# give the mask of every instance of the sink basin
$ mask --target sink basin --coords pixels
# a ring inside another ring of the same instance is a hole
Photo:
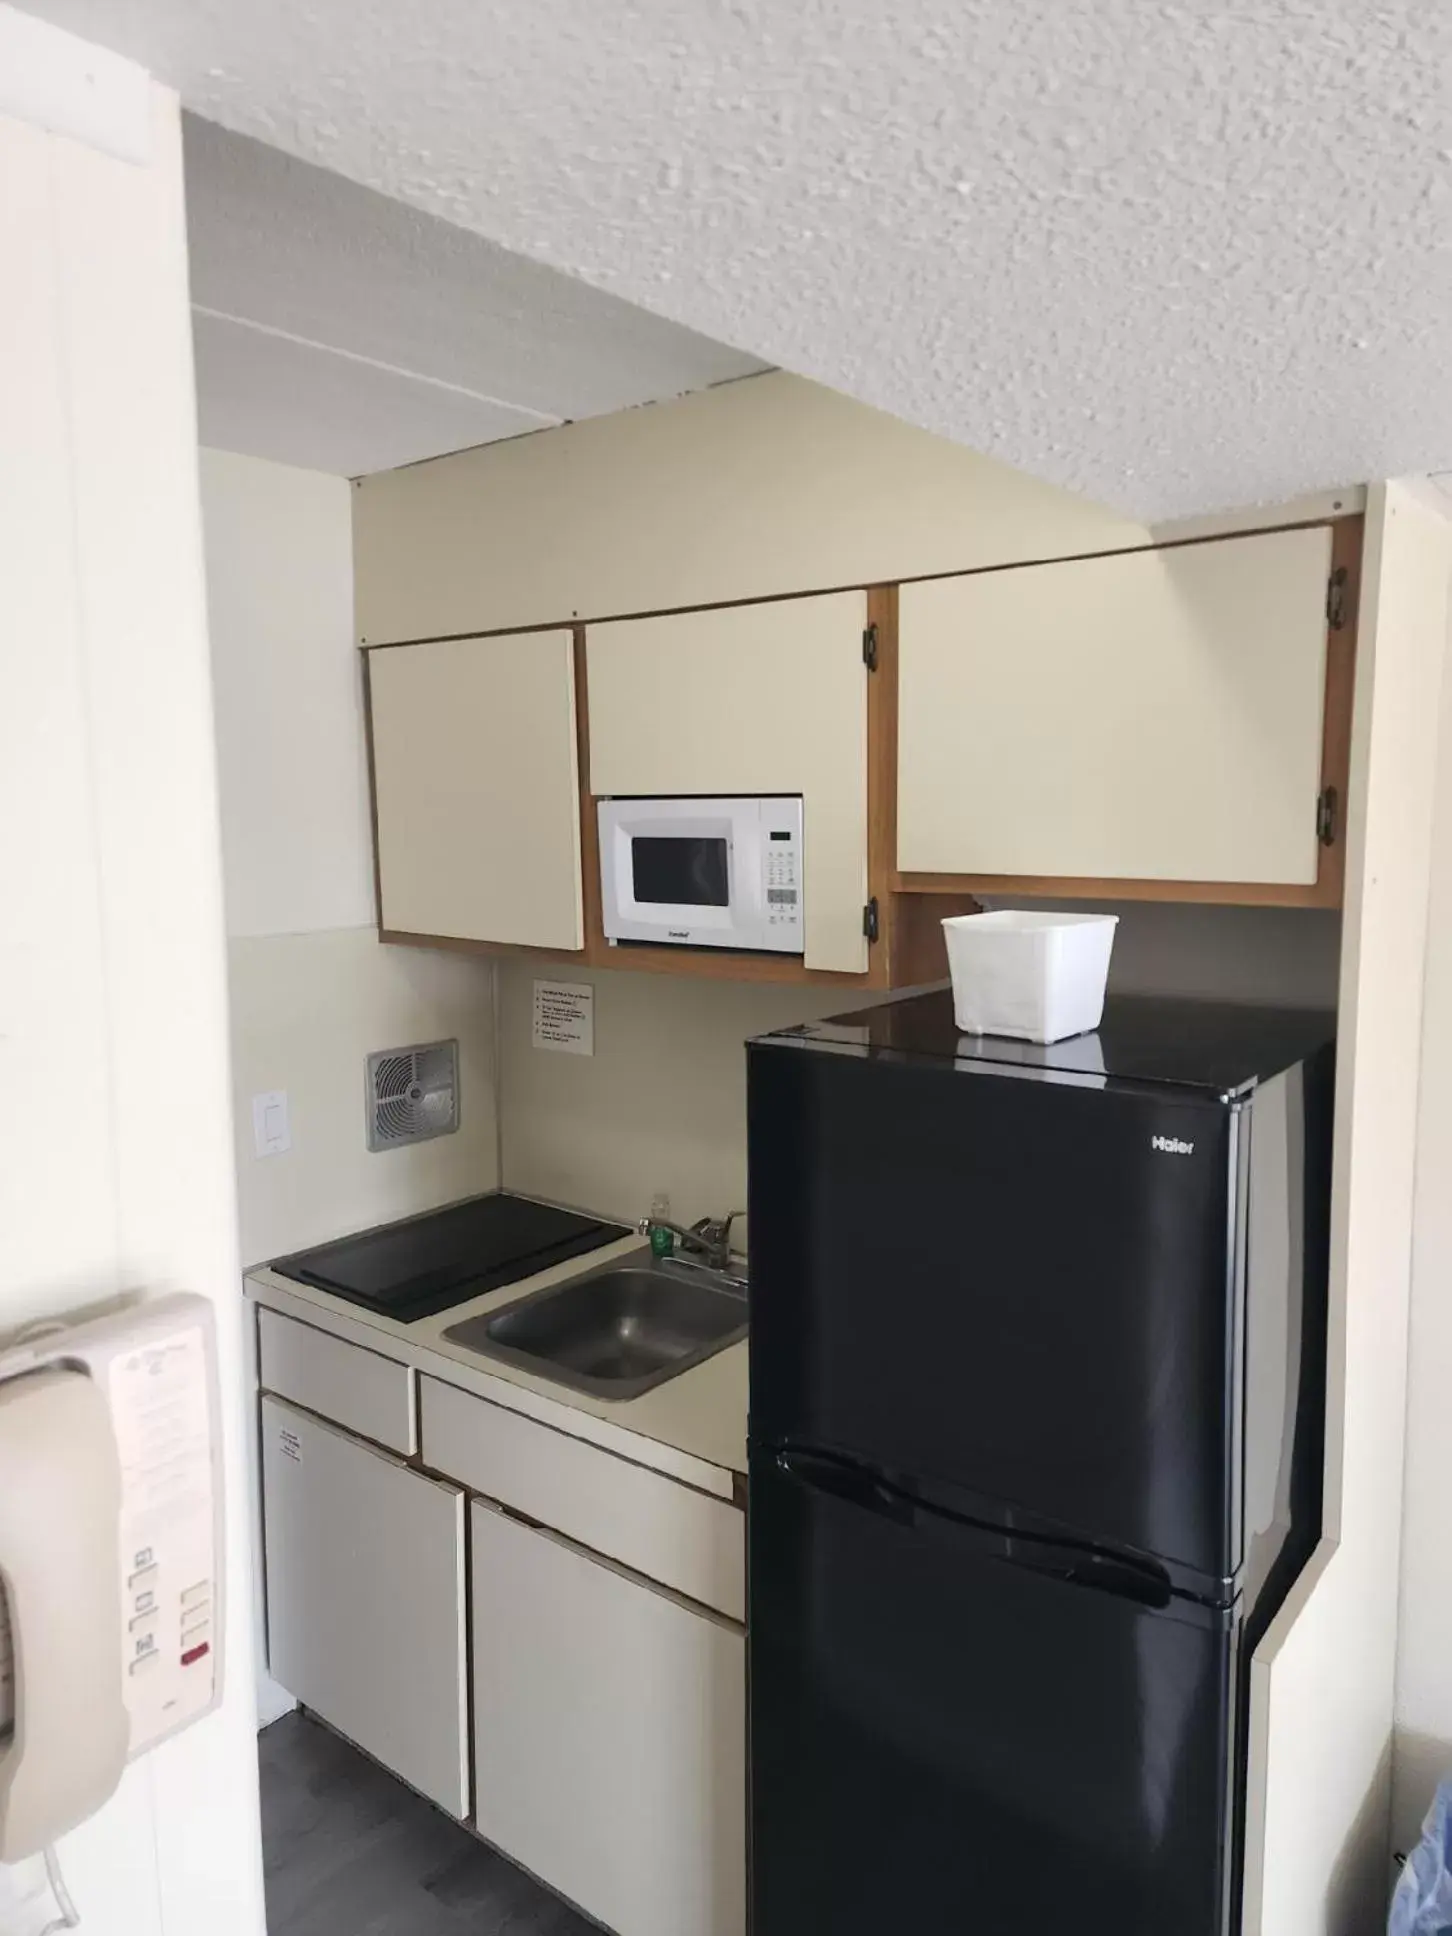
[[[492,1315],[481,1315],[446,1328],[444,1336],[476,1351],[600,1397],[623,1400],[634,1397],[696,1365],[745,1336],[748,1325],[745,1291],[713,1280],[705,1273],[653,1260],[647,1249],[611,1266],[541,1290]]]

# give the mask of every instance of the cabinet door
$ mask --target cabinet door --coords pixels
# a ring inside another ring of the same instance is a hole
[[[262,1399],[264,1537],[269,1666],[273,1676],[295,1697],[450,1814],[462,1819],[468,1810],[465,1638],[464,1496],[271,1397]]]
[[[473,1676],[477,1825],[482,1835],[622,1936],[742,1936],[745,1924],[745,1749],[744,1638],[741,1630],[477,1502],[472,1508]]]
[[[368,662],[382,927],[389,931],[574,950],[583,946],[578,768],[572,633],[562,631],[437,642],[373,651]]]
[[[1325,526],[905,585],[900,592],[899,866],[905,872],[1311,885],[1318,871],[1317,798],[1320,790],[1331,533]]]
[[[866,594],[847,593],[596,625],[587,632],[591,792],[597,796],[801,794],[804,805],[803,901],[806,968],[864,973],[869,963],[862,918],[867,894],[867,675],[862,649]]]

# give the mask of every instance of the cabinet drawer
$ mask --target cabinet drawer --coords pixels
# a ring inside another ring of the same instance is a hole
[[[613,1560],[737,1621],[745,1620],[744,1517],[734,1506],[499,1406],[426,1377],[421,1380],[423,1458],[429,1467]]]
[[[418,1442],[414,1376],[410,1368],[265,1308],[259,1310],[259,1382],[264,1390],[284,1397],[406,1457],[415,1454]]]

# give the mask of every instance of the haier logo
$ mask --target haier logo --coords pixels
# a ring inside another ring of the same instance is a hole
[[[1194,1141],[1186,1141],[1176,1138],[1156,1134],[1151,1137],[1151,1146],[1153,1150],[1162,1153],[1187,1156],[1193,1153],[1195,1146]]]

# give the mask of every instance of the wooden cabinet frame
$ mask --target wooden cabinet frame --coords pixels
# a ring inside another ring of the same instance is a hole
[[[939,923],[944,916],[976,910],[979,896],[1182,902],[1338,908],[1344,888],[1347,798],[1363,521],[1355,516],[1331,520],[1333,578],[1340,592],[1340,623],[1328,622],[1321,769],[1321,786],[1334,805],[1330,837],[1320,848],[1317,880],[1312,885],[913,873],[897,868],[898,708],[899,696],[898,585],[866,586],[867,618],[876,635],[876,667],[867,673],[867,893],[877,904],[878,933],[864,974],[812,970],[795,958],[753,952],[707,951],[648,945],[612,949],[603,932],[596,799],[590,790],[588,673],[585,623],[573,625],[584,947],[572,952],[391,930],[383,926],[369,665],[372,652],[410,649],[408,642],[361,648],[374,850],[375,908],[382,942],[508,956],[586,968],[868,991],[907,987],[944,978],[947,969]],[[1031,571],[1032,563],[995,568]]]

